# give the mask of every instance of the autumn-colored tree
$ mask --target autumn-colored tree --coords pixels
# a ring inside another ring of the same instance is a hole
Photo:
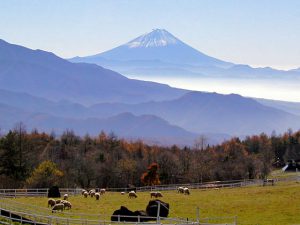
[[[158,171],[159,167],[157,163],[153,163],[147,168],[147,172],[143,173],[143,174],[141,178],[141,182],[145,185],[151,186],[154,185],[159,185],[160,183]]]
[[[130,183],[136,186],[147,185],[178,183],[189,183],[207,181],[266,177],[273,170],[274,162],[281,161],[280,167],[288,159],[300,159],[300,131],[294,132],[290,130],[280,136],[273,132],[271,137],[265,134],[247,137],[242,140],[235,138],[213,146],[207,146],[201,140],[195,149],[179,147],[175,145],[171,147],[145,144],[142,140],[132,141],[121,139],[112,134],[107,135],[103,132],[96,138],[87,135],[83,137],[78,136],[72,131],[66,131],[61,137],[39,132],[36,128],[29,134],[24,126],[21,122],[16,128],[0,135],[0,188],[15,188],[27,186],[38,187],[45,187],[56,183],[61,187],[123,187]],[[61,171],[65,175],[62,180]],[[194,151],[196,148],[203,151]],[[144,171],[149,165],[148,170]]]
[[[63,176],[63,172],[57,168],[56,164],[50,161],[44,161],[35,169],[30,177],[26,180],[26,184],[30,187],[39,188],[45,188],[50,187],[54,185],[59,185],[60,182]]]

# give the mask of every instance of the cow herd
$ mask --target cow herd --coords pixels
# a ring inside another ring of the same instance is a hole
[[[191,195],[190,194],[189,188],[185,187],[178,187],[177,190],[178,194],[179,193],[187,195]]]
[[[104,195],[106,191],[106,189],[100,189],[98,193],[98,191],[95,190],[97,189],[92,189],[88,191],[84,189],[82,189],[81,193],[86,199],[89,196],[93,198],[94,196],[96,200],[99,200],[100,199],[100,195]]]
[[[64,194],[63,199],[56,200],[54,199],[48,199],[48,207],[51,206],[52,208],[52,213],[58,211],[62,211],[66,209],[70,209],[72,208],[72,204],[68,200],[68,194]],[[95,190],[97,189],[92,189],[88,191],[84,189],[82,189],[81,193],[84,198],[86,198],[89,196],[94,199],[94,196],[96,200],[100,200],[100,196],[105,194],[106,193],[106,189],[101,189],[97,191]],[[178,187],[177,190],[178,193],[186,195],[190,195],[190,190],[186,187]],[[150,198],[154,197],[155,198],[159,198],[163,197],[162,193],[158,191],[151,191],[150,194]],[[133,190],[128,192],[128,197],[129,199],[136,198],[138,197],[137,192]],[[125,192],[121,192],[120,191],[121,195],[125,195],[127,193]]]
[[[71,201],[70,203],[68,200],[68,194],[65,194],[63,198],[64,199],[57,199],[59,200],[51,199],[53,198],[48,199],[48,207],[51,206],[52,208],[52,213],[58,211],[62,211],[66,209],[71,209],[72,207]]]

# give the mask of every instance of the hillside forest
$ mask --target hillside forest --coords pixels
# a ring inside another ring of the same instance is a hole
[[[28,132],[24,124],[19,123],[15,128],[0,136],[0,188],[45,188],[55,185],[62,187],[80,187],[84,188],[95,187],[125,187],[129,185],[141,186],[146,185],[181,183],[192,183],[219,180],[227,180],[259,178],[265,178],[276,166],[281,167],[288,159],[300,159],[300,130],[296,132],[288,131],[280,135],[274,133],[270,136],[263,133],[259,135],[248,136],[243,139],[234,138],[214,146],[206,145],[204,136],[196,141],[194,147],[162,146],[148,145],[139,140],[132,141],[121,139],[112,133],[108,134],[102,132],[97,136],[92,137],[88,135],[82,137],[78,136],[71,130],[66,130],[59,138],[53,133],[49,134],[35,130]]]

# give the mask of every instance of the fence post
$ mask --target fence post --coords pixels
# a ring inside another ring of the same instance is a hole
[[[48,219],[48,224],[52,225],[50,224],[52,224],[52,218],[51,215]]]
[[[237,225],[237,216],[235,216],[234,219],[234,225]]]
[[[200,208],[198,207],[196,209],[197,221],[198,225],[200,222]]]
[[[158,202],[157,215],[157,224],[160,224],[160,202]]]

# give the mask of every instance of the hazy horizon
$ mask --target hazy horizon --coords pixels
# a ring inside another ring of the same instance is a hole
[[[234,78],[230,79],[226,78],[212,78],[202,77],[186,79],[184,77],[180,78],[178,76],[172,78],[153,76],[143,76],[143,80],[157,82],[169,85],[172,87],[187,89],[193,91],[212,92],[216,92],[222,94],[237,94],[241,95],[245,97],[258,98],[291,102],[296,102],[300,103],[300,97],[299,93],[300,87],[300,77],[298,83],[290,80],[286,80],[278,79],[272,82],[267,79],[260,79],[256,80],[248,79],[238,79]],[[129,78],[134,79],[140,79],[140,77],[133,75],[128,75]]]

